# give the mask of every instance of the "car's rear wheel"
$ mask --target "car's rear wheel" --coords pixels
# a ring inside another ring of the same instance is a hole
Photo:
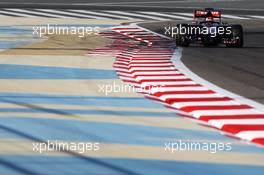
[[[243,29],[241,25],[232,25],[231,27],[231,31],[230,40],[234,40],[231,42],[226,44],[227,47],[236,47],[238,48],[243,47],[244,43],[243,33]]]

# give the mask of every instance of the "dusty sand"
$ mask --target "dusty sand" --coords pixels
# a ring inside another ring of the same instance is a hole
[[[78,35],[50,35],[48,39],[40,42],[38,42],[13,49],[9,49],[2,52],[0,52],[1,55],[5,54],[6,55],[68,55],[72,56],[73,55],[78,55],[76,56],[82,55],[88,51],[93,49],[99,47],[103,46],[111,42],[111,40],[105,38],[97,35],[87,35],[83,38],[78,37]],[[0,17],[1,21],[0,26],[27,27],[43,25],[47,25],[48,24],[53,25],[57,24],[70,25],[78,25],[82,24],[94,26],[95,25],[119,25],[125,22],[133,22],[128,20],[102,20],[84,19],[62,18],[32,18],[10,17]],[[15,36],[18,37],[26,37],[26,39],[30,39],[32,37],[27,34],[24,36]],[[7,36],[8,38],[12,39],[15,37]],[[6,37],[5,35],[0,37]]]
[[[77,36],[78,35],[52,35],[48,36],[48,39],[42,42],[38,42],[16,48],[9,49],[4,51],[0,53],[2,55],[77,55],[75,56],[84,55],[88,51],[96,48],[104,46],[112,42],[112,40],[94,34],[92,35],[88,35],[82,38]]]

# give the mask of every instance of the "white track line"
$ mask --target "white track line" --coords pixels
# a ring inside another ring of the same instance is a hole
[[[195,15],[191,13],[173,13],[173,14],[186,16],[193,17]],[[193,19],[191,18],[186,18],[189,19]]]
[[[69,16],[74,18],[75,16],[75,18],[79,17],[84,18],[89,18],[87,17],[89,16],[85,15],[74,13],[63,11],[54,10],[48,9],[37,9],[38,11],[47,12],[60,14],[65,15],[69,15]]]
[[[53,17],[58,18],[72,18],[70,17],[65,16],[61,15],[59,15],[51,14],[42,12],[38,12],[22,9],[6,9],[8,10],[20,13],[24,14],[22,13],[29,13],[37,15],[41,15]],[[38,17],[42,17],[44,16],[40,16]]]
[[[144,15],[138,14],[135,12],[134,13],[130,12],[116,11],[105,11],[108,12],[116,14],[125,15],[131,16],[135,16],[135,18],[139,18],[140,19],[145,18],[155,20],[166,20],[168,19],[152,16],[148,15]]]
[[[221,16],[225,18],[236,19],[249,19],[251,18],[237,16],[231,15],[223,15]]]
[[[156,15],[164,17],[167,17],[175,19],[180,19],[187,20],[188,19],[189,20],[191,18],[182,17],[184,16],[175,15],[171,14],[170,16],[170,14],[166,14],[157,12],[139,12],[141,13],[149,15]]]
[[[39,18],[43,18],[43,17],[31,15],[20,13],[12,12],[4,11],[0,10],[0,12],[7,14],[20,16],[21,17],[26,17]]]
[[[101,13],[98,13],[89,11],[81,10],[68,10],[68,11],[80,13],[78,12],[82,13],[86,13],[84,14],[90,18],[95,19],[99,19],[108,20],[112,18],[100,17],[102,16],[95,16],[97,15],[108,16]]]
[[[142,18],[133,17],[121,16],[125,14],[122,13],[122,11],[104,11],[112,14],[108,14],[106,15],[118,16],[116,17],[120,16],[118,17],[130,20],[136,20],[134,19],[138,20],[142,20]],[[128,15],[131,16],[131,14]]]
[[[264,16],[260,16],[252,15],[248,15],[249,17],[259,19],[264,19]]]
[[[43,17],[48,16],[46,17],[67,18],[71,18],[72,15],[72,18],[81,18],[100,19],[104,19],[106,20],[115,18],[119,19],[130,20],[140,20],[144,19],[157,20],[162,20],[160,21],[168,20],[168,18],[183,20],[192,20],[193,14],[191,13],[172,12],[168,13],[156,12],[134,11],[135,12],[117,11],[99,11],[79,10],[69,9],[66,11],[57,10],[49,9],[34,9],[32,10],[44,11],[42,12],[32,11],[29,9],[21,9],[15,8],[17,9],[4,8],[11,11],[1,11],[7,15],[1,13],[1,16],[10,16],[7,14],[13,15],[15,15],[23,17]],[[264,16],[252,15],[243,15],[243,16],[223,14],[222,17],[230,19],[264,19]],[[147,32],[144,32],[140,33],[142,35]],[[58,13],[56,14],[49,14],[51,13]],[[71,15],[69,16],[63,16],[64,15]],[[29,14],[24,14],[26,13],[31,13]],[[104,13],[104,12],[108,12],[109,13]]]

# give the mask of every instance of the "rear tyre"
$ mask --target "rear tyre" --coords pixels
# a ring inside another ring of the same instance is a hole
[[[243,29],[241,25],[234,25],[230,26],[232,27],[231,29],[230,40],[234,40],[236,42],[228,43],[227,42],[226,47],[232,47],[239,48],[243,47],[244,43],[243,33]]]

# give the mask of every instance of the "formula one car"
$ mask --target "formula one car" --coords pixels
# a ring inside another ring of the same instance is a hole
[[[222,22],[221,15],[221,11],[210,8],[206,8],[203,10],[194,10],[194,19],[192,24],[178,24],[176,28],[177,29],[176,38],[176,45],[186,47],[193,43],[203,44],[205,46],[215,46],[219,44],[224,44],[228,47],[243,47],[243,29],[241,25],[233,24],[229,24]]]

